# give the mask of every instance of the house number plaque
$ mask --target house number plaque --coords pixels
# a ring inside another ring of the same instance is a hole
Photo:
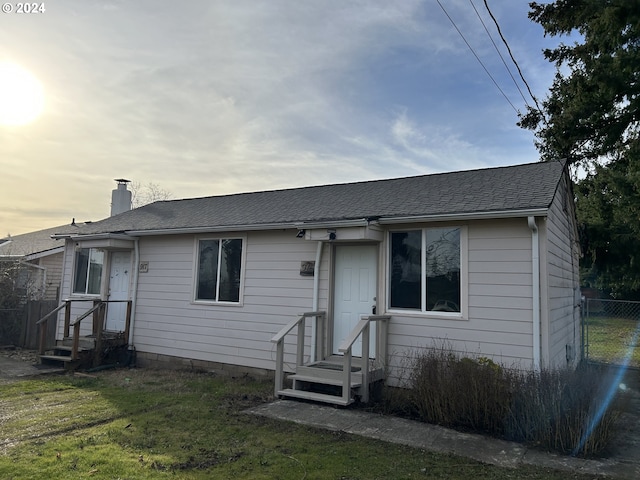
[[[300,275],[303,276],[312,276],[314,275],[315,265],[315,261],[303,261],[301,262],[300,271]]]

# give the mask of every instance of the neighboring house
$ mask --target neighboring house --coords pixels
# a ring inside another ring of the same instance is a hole
[[[30,297],[34,299],[52,300],[57,301],[59,297],[63,258],[64,242],[52,239],[51,235],[63,229],[69,230],[70,226],[61,226],[0,239],[0,262],[10,262],[21,267],[16,270],[18,287],[25,289]]]
[[[579,344],[578,247],[570,178],[563,163],[551,162],[383,180],[158,202],[71,230],[59,229],[54,237],[66,239],[62,299],[132,299],[129,343],[136,348],[138,361],[157,361],[223,368],[276,370],[277,349],[271,339],[301,313],[322,311],[328,327],[317,330],[306,327],[304,360],[285,352],[285,370],[297,370],[296,362],[307,363],[323,351],[328,355],[343,353],[338,349],[361,319],[386,320],[386,335],[377,348],[386,348],[385,364],[397,369],[404,355],[444,339],[457,351],[484,355],[504,364],[532,368],[563,366],[576,363]],[[105,321],[107,330],[123,330],[123,313],[109,304]],[[355,342],[352,354],[359,357],[363,343]],[[313,350],[308,343],[324,342],[322,349]],[[58,337],[62,338],[62,313],[59,318]],[[376,357],[373,344],[369,356]]]

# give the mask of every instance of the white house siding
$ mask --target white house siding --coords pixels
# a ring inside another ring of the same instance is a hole
[[[575,360],[579,359],[580,339],[580,323],[579,312],[575,300],[579,285],[578,255],[573,206],[568,197],[569,193],[566,177],[559,187],[548,214],[547,225],[546,253],[547,259],[547,288],[549,315],[548,350],[548,366],[553,367],[567,366],[567,345],[569,345]]]
[[[519,365],[530,369],[532,361],[532,272],[531,233],[526,218],[489,221],[473,221],[468,223],[468,319],[446,318],[423,314],[405,314],[393,311],[390,325],[389,348],[392,364],[398,366],[406,354],[425,347],[440,345],[444,341],[461,354],[480,354],[508,366]]]
[[[139,274],[137,305],[134,332],[134,343],[137,351],[255,368],[274,369],[275,347],[269,340],[285,325],[302,312],[311,310],[313,297],[313,277],[300,275],[301,261],[315,261],[317,243],[296,238],[296,230],[273,232],[250,232],[245,235],[245,250],[244,293],[241,306],[194,303],[194,269],[196,238],[216,237],[215,235],[146,237],[140,239],[140,260],[150,263],[148,272]],[[319,309],[327,309],[328,270],[327,247],[321,264],[322,277]],[[291,344],[288,351],[296,351]],[[293,362],[293,357],[288,356],[287,360]]]
[[[51,255],[41,257],[38,264],[46,269],[46,274],[44,299],[49,300],[58,300],[60,284],[62,275],[63,261],[63,253],[62,252]]]

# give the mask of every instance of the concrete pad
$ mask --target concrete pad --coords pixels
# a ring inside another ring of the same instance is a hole
[[[534,466],[542,466],[555,469],[595,475],[611,475],[611,470],[616,462],[605,460],[591,460],[533,450],[529,449],[522,459],[522,463]],[[639,478],[637,477],[627,477],[623,476],[619,478]]]
[[[628,451],[621,452],[625,457],[617,456],[609,459],[591,460],[553,454],[529,449],[521,444],[470,433],[463,433],[437,426],[391,416],[386,416],[357,410],[345,409],[311,403],[288,400],[278,400],[272,403],[261,405],[245,411],[247,413],[335,431],[338,431],[440,453],[452,454],[482,462],[508,468],[517,468],[523,464],[571,472],[582,473],[624,479],[640,479],[640,456]]]
[[[16,359],[0,356],[0,380],[7,380],[52,373],[64,372],[64,369],[57,367],[42,365],[35,365]]]
[[[248,410],[247,413],[279,419],[324,429],[343,432],[389,442],[442,453],[450,453],[505,467],[515,468],[521,461],[526,449],[518,444],[466,433],[458,432],[441,427],[391,416],[386,416],[356,410],[340,409],[334,407],[288,400],[278,400],[270,404],[261,405]]]
[[[441,431],[436,427],[426,424],[391,416],[385,416],[373,414],[366,414],[366,417],[361,418],[359,422],[353,425],[344,432],[394,443],[402,444],[416,448],[431,450],[437,449],[441,439]]]
[[[449,453],[473,459],[482,462],[508,468],[517,468],[521,463],[523,457],[527,450],[524,446],[518,443],[506,441],[476,434],[466,433],[440,427],[435,427],[441,430],[440,444],[436,446],[435,451],[443,453]]]
[[[331,406],[320,405],[288,400],[278,400],[271,403],[252,408],[247,411],[256,415],[283,420],[334,431],[344,431],[354,424],[362,421],[362,416],[367,414],[364,412],[357,412],[346,410],[341,410]]]

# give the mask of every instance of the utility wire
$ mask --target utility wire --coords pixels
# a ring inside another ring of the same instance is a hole
[[[516,67],[520,77],[524,83],[539,112],[540,113],[545,124],[547,124],[546,118],[543,111],[540,106],[536,98],[533,94],[531,89],[523,74],[521,69],[512,52],[509,45],[504,36],[497,20],[490,9],[487,0],[484,0],[484,4],[486,9],[493,21],[497,29],[499,35],[503,42],[506,47],[511,59]]]
[[[516,114],[520,114],[518,110],[513,104],[498,84],[487,68],[471,46],[465,37],[452,18],[448,13],[440,1],[441,0],[435,0],[450,21],[465,43],[488,75],[491,79],[496,87],[511,106],[516,113]]]
[[[473,0],[469,0],[471,5],[484,28],[486,32],[508,73],[521,96],[526,106],[529,106],[527,100],[524,95],[512,73],[507,64],[503,56],[497,46],[492,36],[483,20],[473,2]]]

